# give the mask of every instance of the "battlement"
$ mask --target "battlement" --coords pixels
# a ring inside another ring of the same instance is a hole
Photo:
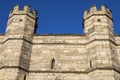
[[[34,10],[30,10],[30,6],[26,5],[27,6],[23,6],[25,7],[21,10],[19,5],[16,6],[10,11],[9,18],[14,15],[16,14],[17,15],[27,15],[33,18],[34,18],[38,17],[35,15],[37,15],[37,11],[33,9]]]
[[[85,10],[84,13],[84,17],[82,18],[86,19],[93,15],[106,15],[111,18],[112,18],[112,14],[110,10],[106,8],[108,7],[104,6],[101,6],[101,9],[97,9],[95,5],[93,5],[88,12],[88,10]]]
[[[7,24],[6,33],[2,34],[0,34],[0,80],[120,80],[120,35],[114,35],[113,23],[112,18],[111,11],[104,6],[101,6],[101,9],[96,8],[96,6],[92,6],[89,11],[87,9],[84,13],[84,22],[83,20],[84,28],[84,34],[35,34],[35,32],[37,25],[37,18],[36,14],[37,14],[35,10],[31,10],[29,6],[25,6],[21,10],[20,6],[16,6],[10,11],[9,18]]]

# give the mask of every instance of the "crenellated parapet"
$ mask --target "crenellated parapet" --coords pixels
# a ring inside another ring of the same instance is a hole
[[[101,9],[96,8],[96,6],[92,6],[89,11],[87,9],[84,13],[83,21],[84,27],[84,34],[39,34],[35,34],[35,32],[37,25],[37,14],[35,10],[31,10],[29,6],[24,6],[24,8],[20,10],[20,6],[15,6],[10,12],[7,24],[6,33],[4,34],[0,34],[0,80],[120,80],[120,35],[115,35],[114,33],[112,16],[111,11],[104,6],[101,6]]]
[[[18,5],[16,6],[10,11],[9,18],[14,15],[27,15],[35,19],[37,16],[37,11],[33,9],[34,10],[30,10],[30,7],[28,5],[24,6],[25,7],[21,10],[20,11],[20,6]]]
[[[88,10],[86,10],[85,9],[84,14],[83,18],[86,19],[92,16],[93,15],[102,15],[102,14],[107,16],[111,18],[112,18],[112,15],[110,10],[105,6],[101,6],[101,9],[97,9],[95,5],[93,5],[88,12]]]

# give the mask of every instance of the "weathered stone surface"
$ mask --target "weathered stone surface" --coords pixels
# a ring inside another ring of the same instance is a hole
[[[58,35],[56,34],[38,35],[34,34],[37,16],[36,15],[36,10],[30,11],[30,7],[26,6],[25,6],[23,10],[19,10],[19,6],[15,6],[13,10],[10,12],[7,25],[6,32],[5,34],[1,34],[0,37],[0,80],[119,80],[120,78],[120,45],[120,35],[114,35],[112,16],[111,12],[104,6],[101,7],[101,10],[96,10],[98,9],[94,6],[90,8],[90,11],[85,11],[83,16],[84,22],[84,34],[80,35],[76,34],[73,35],[67,34]]]

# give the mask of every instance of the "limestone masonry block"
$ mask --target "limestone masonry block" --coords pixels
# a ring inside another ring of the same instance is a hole
[[[21,10],[20,11],[20,6],[16,5],[10,12],[7,24],[6,33],[4,34],[0,34],[0,80],[120,80],[120,35],[115,35],[114,33],[112,15],[111,11],[104,6],[103,7],[102,5],[100,10],[97,9],[95,5],[91,7],[89,11],[87,10],[84,11],[83,21],[84,27],[84,34],[45,34],[41,35],[35,34],[37,19],[37,14],[36,10],[31,10],[29,6],[23,6],[25,7]]]

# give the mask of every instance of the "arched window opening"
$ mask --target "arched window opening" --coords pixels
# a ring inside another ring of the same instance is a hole
[[[24,75],[24,80],[26,80],[26,75]]]
[[[55,69],[55,59],[52,59],[51,64],[51,69]]]

